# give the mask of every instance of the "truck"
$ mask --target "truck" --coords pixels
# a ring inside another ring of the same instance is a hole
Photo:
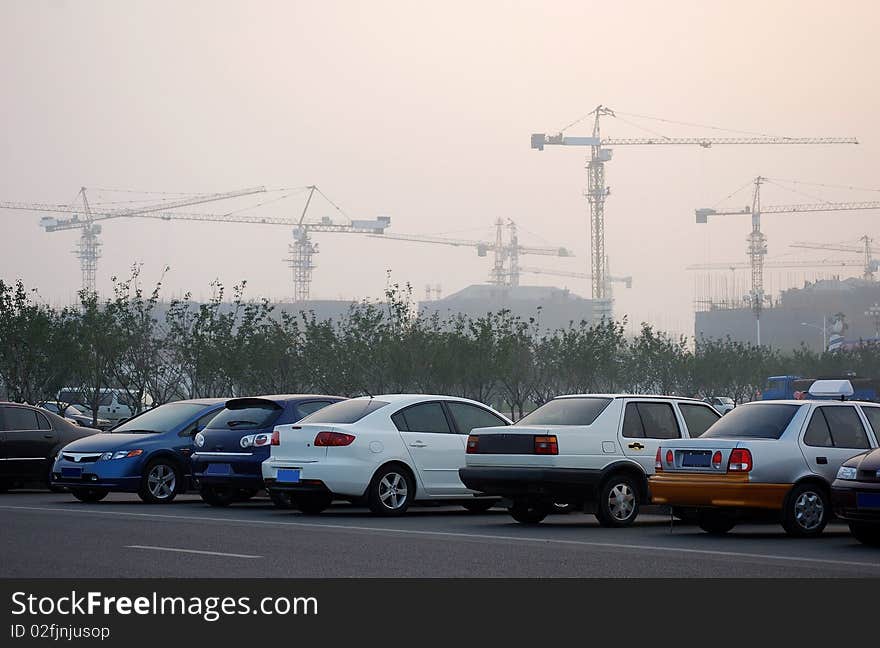
[[[760,400],[779,400],[807,398],[810,387],[816,380],[849,380],[852,385],[854,393],[851,398],[855,400],[868,401],[880,401],[880,380],[868,378],[862,378],[852,375],[821,376],[814,378],[807,378],[791,375],[772,376],[767,379],[767,383],[764,389],[760,394]],[[815,396],[810,396],[811,399],[830,399],[833,397]]]

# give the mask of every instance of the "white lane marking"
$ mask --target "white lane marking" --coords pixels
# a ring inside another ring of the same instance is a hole
[[[216,556],[249,559],[258,559],[263,557],[261,556],[218,552],[202,550],[154,546],[136,545],[128,545],[124,548],[162,551]]]
[[[332,529],[361,532],[459,538],[483,540],[497,540],[592,547],[610,550],[620,550],[653,551],[788,562],[799,562],[880,569],[880,562],[847,561],[807,557],[783,556],[741,552],[648,545],[625,544],[507,535],[401,529],[352,525],[294,522],[240,518],[220,518],[204,516],[190,516],[126,512],[121,511],[79,510],[68,508],[49,508],[0,505],[0,510],[22,510],[42,512],[59,512],[77,514],[115,515],[153,519],[164,519],[191,522],[199,521],[274,526],[288,526],[321,529]]]

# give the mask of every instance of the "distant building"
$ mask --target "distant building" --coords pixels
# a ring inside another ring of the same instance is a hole
[[[435,312],[442,318],[459,313],[475,318],[506,309],[525,320],[535,318],[543,331],[567,327],[572,322],[576,324],[582,321],[597,322],[611,311],[608,300],[592,300],[583,298],[565,289],[539,286],[500,286],[489,284],[470,285],[458,292],[441,299],[421,302],[419,308],[421,312],[429,315]]]
[[[850,346],[858,341],[875,338],[877,334],[878,317],[866,315],[867,311],[880,302],[880,282],[849,278],[844,280],[821,280],[806,284],[801,288],[785,290],[773,306],[761,312],[761,336],[763,344],[782,350],[797,349],[802,343],[815,351],[822,350],[823,336],[828,346]],[[735,340],[754,343],[756,330],[754,313],[748,308],[730,309],[718,308],[695,313],[695,337],[722,338],[729,336]],[[843,316],[841,323],[839,313]]]

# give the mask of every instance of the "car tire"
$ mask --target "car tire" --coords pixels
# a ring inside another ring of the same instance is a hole
[[[235,501],[242,502],[247,501],[251,499],[258,494],[261,489],[249,488],[250,489],[241,488],[236,491],[235,497]]]
[[[821,534],[827,523],[831,509],[829,498],[824,488],[815,483],[807,483],[795,486],[786,498],[782,515],[782,525],[788,535],[795,537],[815,537]]]
[[[552,504],[547,502],[524,499],[516,499],[508,509],[509,514],[518,522],[527,525],[534,525],[538,524],[551,512]]]
[[[462,503],[463,508],[472,513],[485,513],[495,506],[499,502],[496,500],[475,499],[477,500]]]
[[[292,509],[297,508],[293,498],[289,492],[283,491],[269,491],[269,497],[275,507],[281,509]]]
[[[81,502],[90,503],[94,503],[103,500],[109,493],[108,489],[93,488],[72,488],[70,490],[73,496]]]
[[[199,493],[204,502],[214,507],[226,507],[236,500],[237,491],[234,488],[221,486],[211,486],[203,485],[200,489]]]
[[[307,494],[295,495],[293,499],[296,508],[306,515],[318,515],[329,507],[332,502],[332,496],[328,493],[311,493]]]
[[[627,474],[613,475],[605,480],[599,488],[599,495],[595,515],[601,526],[618,528],[631,525],[637,517],[639,512],[639,492],[635,480]]]
[[[859,542],[871,546],[880,546],[880,523],[849,522],[849,527],[852,534]]]
[[[415,494],[415,486],[412,478],[407,470],[398,465],[392,465],[381,468],[374,476],[368,489],[367,504],[373,514],[384,516],[396,516],[404,514],[409,507]]]
[[[181,470],[173,460],[164,457],[160,457],[150,461],[144,470],[138,494],[144,503],[155,504],[171,503],[182,489],[183,485]]]
[[[732,516],[716,511],[705,511],[698,514],[696,520],[698,526],[705,532],[712,535],[724,535],[733,529],[736,525],[736,521]]]

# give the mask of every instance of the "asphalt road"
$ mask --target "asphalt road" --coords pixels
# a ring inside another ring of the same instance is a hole
[[[710,537],[694,527],[657,515],[643,515],[631,529],[602,529],[591,515],[575,514],[552,516],[534,528],[515,523],[502,508],[474,515],[455,507],[414,507],[402,518],[376,518],[360,507],[335,506],[316,518],[276,509],[264,498],[222,509],[208,507],[196,496],[183,496],[169,506],[144,505],[134,495],[112,495],[98,504],[82,504],[66,493],[14,491],[0,496],[0,535],[3,552],[0,577],[293,577],[832,577],[880,577],[880,549],[867,548],[851,538],[845,525],[831,523],[821,538],[810,540],[791,539],[776,525],[740,525],[726,537]]]

